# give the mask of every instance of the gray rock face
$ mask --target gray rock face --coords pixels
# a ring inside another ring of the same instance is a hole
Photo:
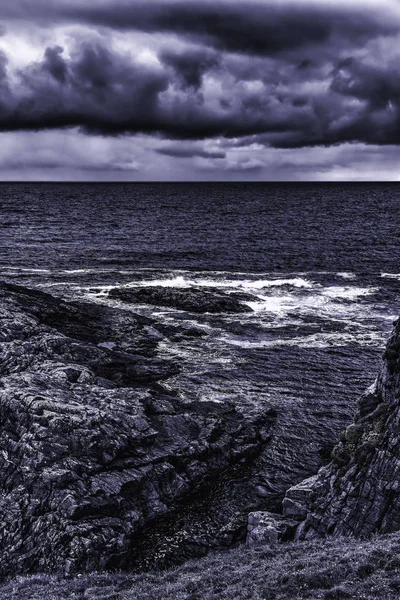
[[[300,537],[334,535],[366,536],[375,532],[386,533],[400,530],[400,321],[397,321],[383,357],[383,365],[375,385],[371,387],[361,399],[359,405],[359,411],[354,423],[343,432],[340,442],[334,449],[331,463],[320,471],[309,487],[306,502],[297,512],[297,516],[302,517],[305,505],[308,514],[300,529]],[[285,502],[286,510],[290,510],[296,495],[295,488],[288,492]]]
[[[252,312],[252,309],[247,306],[240,301],[244,299],[255,300],[251,297],[241,293],[240,298],[219,291],[212,292],[196,289],[179,289],[160,286],[153,287],[129,288],[121,288],[113,289],[109,292],[109,296],[128,303],[144,303],[158,306],[174,308],[194,313],[241,313]]]
[[[283,515],[294,520],[300,521],[306,518],[308,513],[311,502],[315,495],[316,487],[318,484],[317,475],[315,475],[290,488],[286,493],[283,503]]]
[[[276,544],[278,540],[278,522],[271,513],[259,511],[260,512],[249,513],[246,545],[250,547],[263,547]]]
[[[65,573],[126,567],[130,565],[140,535],[155,520],[177,513],[190,503],[191,496],[237,465],[250,461],[260,453],[276,418],[274,411],[266,408],[262,414],[243,415],[232,403],[191,402],[164,385],[162,381],[177,372],[177,365],[156,357],[157,337],[147,335],[152,322],[129,312],[115,310],[102,306],[63,302],[43,293],[2,283],[0,293],[0,578],[22,573],[59,571]]]

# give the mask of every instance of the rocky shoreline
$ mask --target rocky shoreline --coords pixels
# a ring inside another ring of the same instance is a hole
[[[383,357],[383,364],[374,385],[360,398],[358,412],[353,423],[342,432],[339,443],[332,452],[332,462],[324,468],[303,487],[308,487],[308,491],[303,497],[303,515],[305,519],[298,528],[298,537],[305,538],[346,535],[361,538],[377,533],[388,533],[400,531],[400,319],[394,322],[394,329],[388,341]]]
[[[345,536],[361,539],[369,538],[373,534],[386,534],[400,531],[400,319],[393,323],[394,329],[388,341],[380,371],[375,382],[361,397],[358,403],[358,411],[353,422],[341,433],[339,442],[333,449],[330,463],[319,470],[317,474],[288,489],[282,504],[282,515],[265,512],[250,514],[248,530],[248,543],[255,546],[272,544],[288,535],[298,540]]]
[[[180,362],[159,357],[158,345],[162,335],[155,320],[130,311],[95,303],[65,301],[40,291],[4,283],[0,285],[0,475],[1,479],[0,578],[39,572],[67,575],[102,570],[160,568],[205,554],[211,549],[229,547],[245,539],[249,512],[279,510],[286,490],[327,462],[331,440],[351,421],[352,407],[324,413],[323,404],[310,413],[303,407],[266,405],[251,408],[239,399],[197,401],[179,385]],[[303,535],[330,533],[319,517],[315,489],[323,490],[339,462],[343,470],[343,453],[336,448],[336,459],[308,484],[301,484],[287,492],[278,535],[286,541],[301,530]],[[387,392],[384,400],[364,399],[357,427],[363,429],[356,441],[362,443],[368,418],[376,424],[375,412],[394,402],[397,377],[398,327],[387,353],[387,375],[379,379]],[[242,311],[241,299],[215,293],[183,299],[175,295],[164,302],[192,302],[182,310],[213,310]],[[310,443],[310,452],[293,463],[292,456],[305,447],[304,435]],[[146,301],[161,302],[158,291],[146,291]],[[120,299],[129,304],[145,300],[132,294]],[[256,520],[252,523],[271,528],[270,520]],[[337,516],[335,501],[330,499],[333,513]],[[288,439],[292,439],[290,451],[285,455]]]
[[[150,524],[185,510],[192,497],[202,488],[210,488],[222,478],[228,482],[238,465],[244,466],[258,456],[270,437],[276,415],[272,408],[257,415],[245,415],[231,403],[194,403],[162,383],[180,367],[156,356],[156,340],[148,333],[152,321],[133,314],[97,305],[65,302],[45,293],[5,284],[0,287],[1,325],[0,450],[1,496],[0,575],[4,577],[24,573],[61,571],[66,574],[102,569],[129,568],[139,538]]]

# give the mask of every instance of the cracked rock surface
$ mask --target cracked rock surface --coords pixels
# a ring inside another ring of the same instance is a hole
[[[373,533],[388,533],[400,530],[400,320],[397,320],[383,356],[383,364],[375,384],[361,397],[355,421],[342,434],[339,444],[333,450],[331,463],[320,470],[317,476],[289,490],[284,501],[284,513],[303,521],[298,530],[298,536],[308,538],[318,536],[334,535],[367,536]]]
[[[179,371],[175,362],[157,358],[157,336],[151,334],[153,321],[130,312],[99,305],[64,301],[43,293],[8,284],[0,284],[0,577],[7,577],[22,573],[53,572],[69,573],[131,567],[139,537],[153,522],[179,513],[195,493],[229,477],[229,469],[241,468],[258,455],[269,438],[275,419],[275,410],[267,408],[246,416],[231,401],[220,404],[211,402],[193,403],[163,382]],[[226,525],[226,509],[214,506],[221,529]]]

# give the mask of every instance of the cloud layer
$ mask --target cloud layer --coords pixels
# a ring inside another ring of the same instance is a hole
[[[0,7],[4,30],[0,43],[0,130],[6,132],[78,130],[89,136],[153,136],[155,154],[177,160],[210,161],[219,168],[228,168],[228,149],[260,147],[284,150],[334,146],[348,143],[391,147],[400,144],[400,10],[396,2],[344,2],[233,0],[166,0],[138,1],[37,0],[33,2],[15,0]],[[16,63],[8,36],[19,37],[35,47],[35,58]],[[250,151],[247,169],[260,169],[260,164]]]

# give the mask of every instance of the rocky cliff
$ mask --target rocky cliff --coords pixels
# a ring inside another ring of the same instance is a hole
[[[192,402],[163,382],[180,369],[175,363],[157,358],[157,337],[152,321],[129,311],[118,310],[95,304],[64,302],[47,294],[11,285],[0,284],[0,578],[20,573],[57,571],[66,573],[127,567],[131,565],[137,544],[150,524],[182,511],[199,489],[208,490],[233,476],[236,466],[243,468],[258,455],[268,440],[275,420],[275,412],[267,407],[258,413],[244,414],[230,402]],[[223,516],[226,508],[216,506]]]
[[[203,396],[195,393],[204,376],[180,360],[160,358],[175,355],[160,352],[160,340],[179,345],[181,337],[199,335],[198,328],[192,331],[178,321],[170,329],[155,319],[136,314],[135,302],[171,303],[196,311],[240,311],[241,296],[228,305],[223,293],[173,295],[155,290],[146,291],[146,299],[130,295],[112,307],[104,304],[64,301],[45,293],[9,284],[0,284],[0,515],[0,578],[24,573],[49,572],[74,573],[98,570],[160,567],[204,554],[211,548],[226,547],[245,539],[248,512],[277,509],[287,488],[317,470],[340,430],[352,420],[353,408],[349,398],[313,397],[309,404],[277,396],[274,403],[247,397],[247,389],[231,386],[232,394]],[[290,531],[308,513],[304,503],[316,489],[308,485],[292,489],[285,501]],[[371,393],[363,400],[361,422],[367,422],[371,412],[389,402]],[[270,366],[271,374],[275,364],[282,370],[286,359],[280,351]],[[389,350],[388,368],[395,369],[395,340]],[[393,374],[386,375],[385,389],[396,385]],[[309,521],[306,532],[317,531]],[[326,484],[321,474],[319,486]]]
[[[298,529],[298,538],[332,535],[366,536],[376,532],[386,533],[400,530],[400,320],[394,324],[394,329],[383,356],[383,364],[376,382],[360,399],[358,412],[354,422],[343,432],[339,443],[333,450],[331,463],[319,471],[318,475],[289,490],[284,501],[284,512],[286,516],[304,520]]]

